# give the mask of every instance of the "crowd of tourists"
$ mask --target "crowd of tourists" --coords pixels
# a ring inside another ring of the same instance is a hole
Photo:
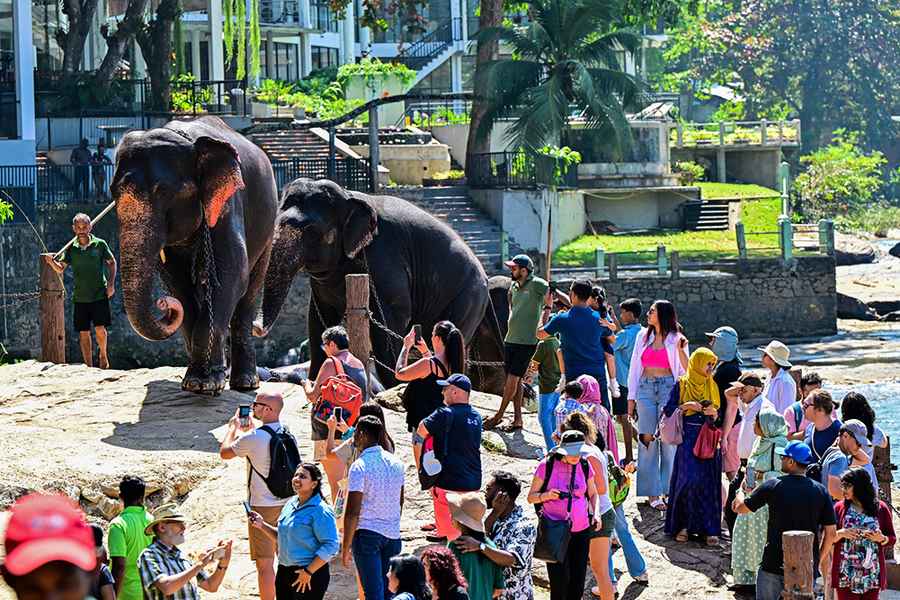
[[[640,501],[664,516],[664,531],[677,543],[695,542],[717,548],[726,530],[730,538],[733,587],[753,590],[758,600],[780,599],[784,582],[783,532],[811,531],[816,568],[826,599],[875,599],[886,584],[885,550],[896,542],[889,507],[879,499],[873,453],[887,441],[866,398],[852,391],[837,403],[814,372],[795,381],[788,346],[776,340],[761,348],[763,373],[744,369],[737,331],[726,325],[706,334],[708,344],[691,351],[673,303],[659,299],[646,308],[634,297],[609,305],[604,289],[580,278],[563,293],[536,276],[531,258],[521,254],[508,263],[512,277],[505,355],[506,380],[499,410],[486,419],[471,405],[464,339],[452,322],[440,321],[427,336],[413,326],[396,361],[396,379],[408,383],[402,396],[413,456],[402,456],[388,430],[386,412],[368,397],[364,364],[350,353],[347,333],[341,326],[328,328],[320,339],[327,358],[315,379],[303,382],[311,410],[313,457],[303,461],[297,440],[283,424],[284,398],[276,392],[258,392],[246,415],[239,409],[230,420],[220,448],[221,458],[246,460],[249,555],[256,567],[260,600],[321,600],[328,593],[333,565],[354,566],[360,600],[532,600],[534,561],[545,562],[551,600],[614,599],[618,594],[612,556],[620,548],[633,583],[647,586],[651,575],[622,506],[633,488]],[[29,495],[13,504],[6,532],[2,576],[20,598],[127,600],[189,600],[219,589],[232,559],[233,542],[224,540],[193,558],[181,552],[190,523],[174,504],[146,510],[144,481],[130,474],[118,486],[124,511],[110,523],[104,549],[102,528],[89,526],[77,506],[59,496]],[[513,406],[508,431],[523,428],[527,385],[538,387],[536,410],[544,444],[530,483],[507,471],[482,472],[482,430],[502,427],[507,408]],[[422,490],[430,495],[434,517],[421,526],[432,546],[405,548],[400,531],[405,498]],[[406,489],[406,464],[416,465],[418,489]]]

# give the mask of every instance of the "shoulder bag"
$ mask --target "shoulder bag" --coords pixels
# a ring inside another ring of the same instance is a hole
[[[323,382],[320,389],[321,395],[313,410],[314,419],[324,425],[337,407],[342,407],[343,419],[348,425],[352,426],[358,417],[363,400],[363,391],[345,372],[341,361],[331,356],[337,374],[331,376]]]
[[[547,516],[540,509],[538,526],[533,557],[548,563],[561,563],[565,561],[571,536],[571,512],[576,473],[577,469],[573,464],[569,487],[569,493],[566,518],[561,520],[553,519]],[[556,459],[550,458],[547,465],[547,472],[539,493],[544,493],[548,487],[552,472],[552,466]]]
[[[693,453],[696,458],[702,460],[706,460],[714,458],[720,442],[722,434],[721,430],[716,427],[709,418],[704,421],[693,448]]]
[[[680,445],[683,441],[683,424],[681,407],[675,409],[670,416],[662,415],[658,425],[657,436],[663,443],[671,445]]]

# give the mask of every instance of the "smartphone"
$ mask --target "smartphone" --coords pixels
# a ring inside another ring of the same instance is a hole
[[[417,344],[422,341],[421,325],[419,324],[414,324],[413,326],[415,342]]]
[[[248,501],[244,501],[243,500],[242,504],[244,508],[247,515],[249,515],[252,511]]]
[[[705,408],[710,406],[712,403],[712,402],[708,400],[704,400],[700,402],[700,405]]]
[[[241,426],[245,427],[249,425],[250,409],[250,405],[240,405],[238,414]]]
[[[342,407],[336,407],[333,409],[333,413],[336,421],[342,421],[344,420],[343,409]]]

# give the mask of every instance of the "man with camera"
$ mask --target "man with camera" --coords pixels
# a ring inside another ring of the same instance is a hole
[[[273,436],[266,430],[281,431],[280,415],[283,408],[282,394],[259,392],[251,405],[240,407],[228,424],[228,429],[220,447],[220,456],[226,460],[239,457],[248,459],[249,504],[252,510],[261,515],[266,523],[275,527],[282,508],[289,498],[279,498],[272,493],[265,480],[270,471],[270,442]],[[256,563],[260,600],[275,600],[275,569],[276,543],[255,527],[248,526],[251,559]],[[261,422],[262,427],[254,428],[250,418],[251,411],[253,418]]]

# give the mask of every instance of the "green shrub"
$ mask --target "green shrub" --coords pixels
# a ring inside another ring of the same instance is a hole
[[[209,86],[199,87],[194,87],[195,78],[193,74],[187,73],[172,78],[171,82],[170,103],[174,112],[195,112],[203,110],[205,106],[212,102],[213,94],[212,90]]]
[[[260,82],[260,86],[253,91],[255,97],[258,102],[274,105],[284,105],[289,103],[289,99],[294,91],[294,85],[285,81],[269,79],[265,79]]]
[[[362,76],[368,87],[376,86],[376,80],[392,75],[397,76],[404,85],[410,85],[415,78],[417,73],[402,63],[385,63],[376,58],[364,58],[358,62],[342,65],[337,71],[337,80],[344,88],[353,76]]]
[[[705,175],[705,171],[702,166],[692,161],[682,161],[674,163],[673,171],[678,177],[682,185],[691,185],[696,182],[704,180]]]
[[[712,121],[717,122],[730,122],[743,120],[745,112],[743,100],[727,100],[719,106],[712,116]]]
[[[832,144],[800,158],[800,162],[807,168],[794,182],[793,190],[799,201],[799,208],[804,215],[812,219],[830,218],[857,213],[865,208],[883,185],[882,169],[886,162],[884,155],[877,150],[867,154],[858,145],[858,133],[835,130]]]
[[[900,207],[880,203],[875,205],[856,210],[847,215],[841,215],[835,218],[835,226],[839,229],[846,231],[865,232],[880,237],[885,237],[890,229],[900,229]]]
[[[432,175],[431,179],[438,180],[457,180],[465,178],[465,172],[462,170],[449,170],[451,171],[439,172]]]

